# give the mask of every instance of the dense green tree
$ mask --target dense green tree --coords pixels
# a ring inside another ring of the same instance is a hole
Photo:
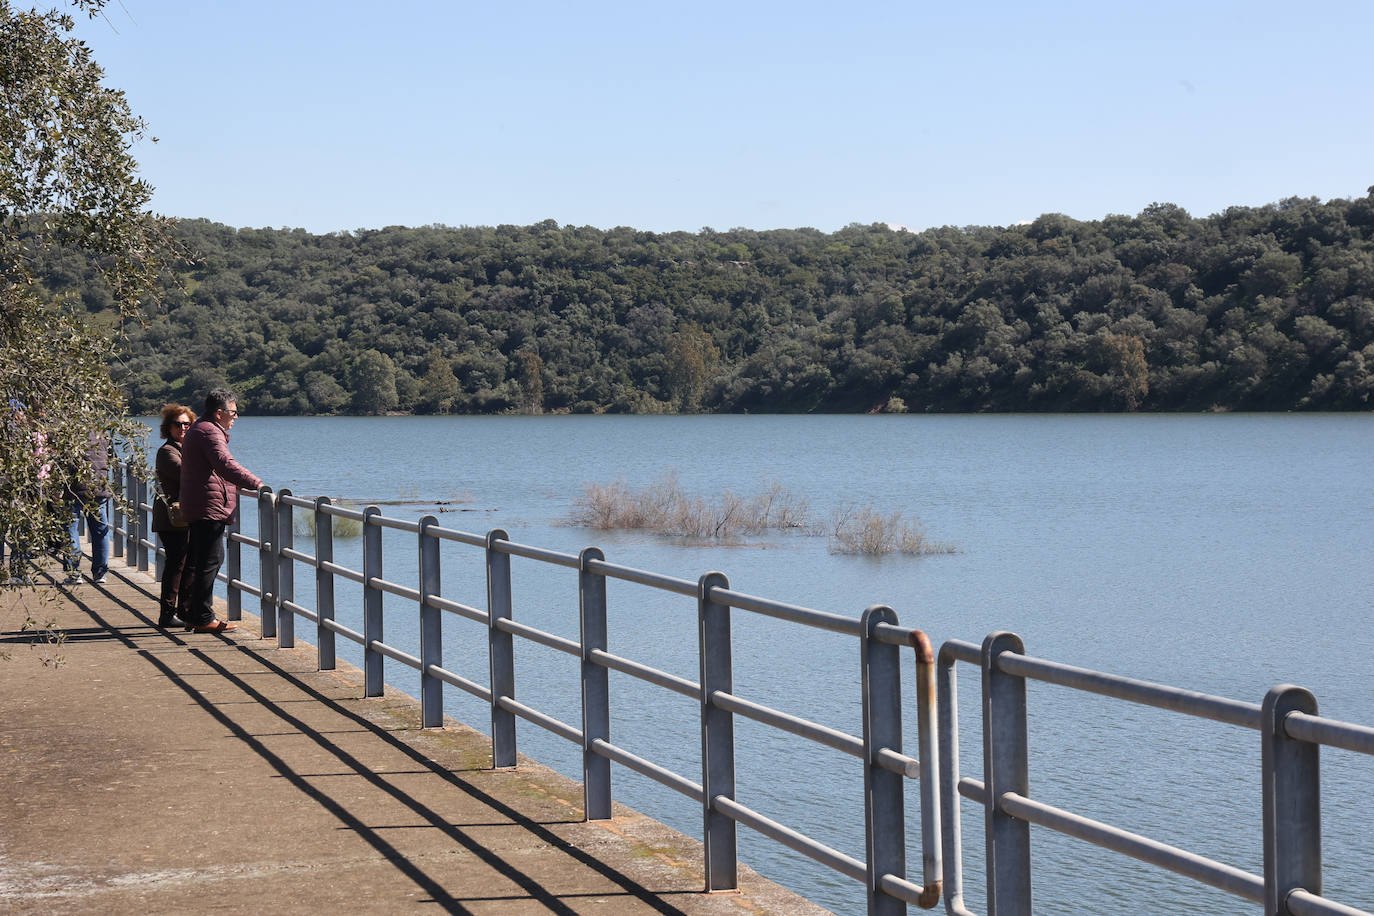
[[[522,350],[515,354],[517,359],[521,409],[528,413],[542,413],[544,402],[544,361],[534,350]]]
[[[420,394],[418,404],[419,409],[426,413],[446,414],[451,412],[461,392],[461,386],[453,371],[452,363],[441,354],[435,353],[430,359],[424,375],[419,382]]]
[[[38,556],[61,537],[68,511],[63,494],[73,487],[93,482],[85,457],[90,433],[107,435],[122,449],[137,446],[139,426],[124,419],[125,389],[112,378],[110,366],[120,364],[123,323],[140,315],[165,252],[163,223],[146,210],[152,189],[140,179],[129,149],[145,127],[131,112],[123,94],[102,84],[103,73],[84,44],[71,37],[74,20],[60,10],[22,10],[0,0],[0,491],[0,534],[13,552]],[[133,387],[163,384],[154,373],[125,369],[123,382]],[[74,8],[97,15],[105,0],[74,0]]]
[[[692,323],[688,323],[668,338],[665,359],[666,386],[676,407],[683,411],[692,412],[699,409],[706,384],[719,359],[719,351],[709,335],[700,327]]]
[[[383,414],[393,409],[399,401],[396,385],[396,369],[391,357],[375,349],[367,349],[359,353],[353,361],[351,369],[351,381],[354,394],[352,403],[356,412],[369,415]]]

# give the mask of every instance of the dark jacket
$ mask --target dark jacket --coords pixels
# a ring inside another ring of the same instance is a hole
[[[237,487],[256,489],[261,486],[261,480],[233,459],[228,447],[228,434],[212,420],[200,419],[188,430],[182,445],[181,477],[179,495],[184,515],[189,523],[203,520],[230,521],[234,517],[238,503]]]
[[[87,504],[106,499],[111,496],[109,473],[110,445],[109,438],[91,432],[85,457],[85,466],[73,469],[73,483],[67,492],[68,498]]]
[[[155,461],[156,478],[167,503],[179,500],[182,461],[180,443],[168,438],[158,450]],[[152,530],[159,533],[164,532],[185,531],[171,524],[165,504],[160,498],[153,501],[152,520]]]

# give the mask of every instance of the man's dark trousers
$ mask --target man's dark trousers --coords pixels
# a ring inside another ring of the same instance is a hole
[[[188,613],[194,618],[185,622],[192,626],[202,626],[212,623],[215,618],[213,606],[215,580],[225,557],[224,535],[226,522],[208,519],[190,522],[189,529],[188,563],[193,565],[193,594]]]

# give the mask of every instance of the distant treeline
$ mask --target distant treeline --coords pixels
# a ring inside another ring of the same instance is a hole
[[[114,370],[127,386],[133,410],[147,413],[169,399],[194,404],[211,385],[228,384],[255,413],[731,412],[1245,410],[1370,409],[1374,380],[1374,192],[1369,196],[1354,200],[1295,199],[1196,219],[1174,204],[1153,205],[1138,215],[1083,222],[1056,213],[1010,228],[950,227],[917,232],[857,224],[829,234],[810,229],[657,233],[557,225],[399,228],[313,236],[303,230],[239,229],[195,219],[181,222],[177,233],[195,258],[181,277],[167,278],[165,302],[131,336],[128,357]],[[109,297],[56,254],[43,266],[53,291],[79,289],[92,313],[106,310]]]

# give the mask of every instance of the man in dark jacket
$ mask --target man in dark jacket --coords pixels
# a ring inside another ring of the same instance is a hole
[[[180,502],[189,526],[188,563],[193,565],[193,598],[188,612],[193,616],[185,622],[196,632],[222,632],[238,628],[235,623],[216,618],[213,609],[214,584],[225,554],[224,532],[238,508],[238,488],[256,489],[261,486],[261,480],[234,460],[228,449],[229,432],[238,416],[236,395],[226,389],[215,388],[207,395],[204,414],[186,433],[182,446]]]

